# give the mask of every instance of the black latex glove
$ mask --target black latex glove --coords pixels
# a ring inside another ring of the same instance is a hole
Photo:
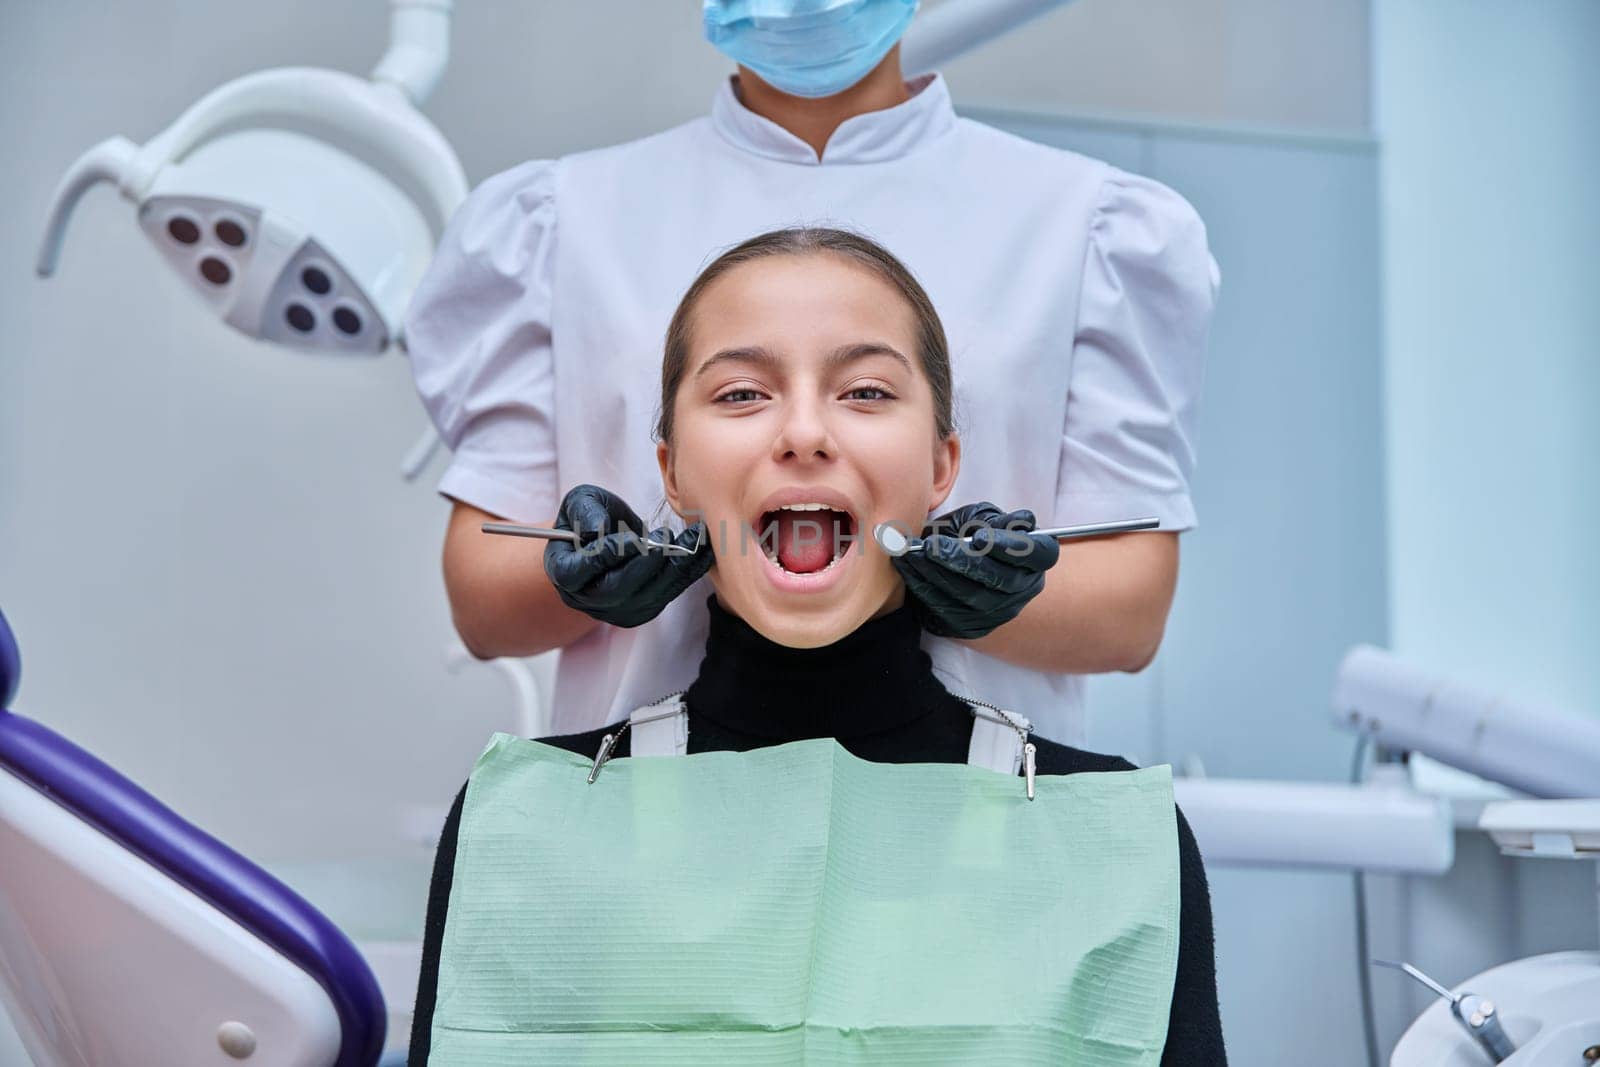
[[[644,534],[642,520],[620,497],[601,487],[586,484],[575,487],[565,495],[554,527],[577,532],[582,545],[560,540],[547,541],[543,566],[564,603],[602,622],[622,627],[634,627],[654,619],[667,605],[708,570],[715,559],[704,523],[696,523],[674,538],[666,526]],[[674,543],[684,547],[701,546],[693,556],[671,556],[643,545],[643,540]]]
[[[931,521],[923,532],[926,548],[891,559],[904,581],[924,630],[939,636],[967,639],[983,636],[1017,616],[1026,604],[1044,588],[1045,572],[1059,560],[1060,544],[1053,538],[1030,534],[1036,526],[1035,514],[1025,509],[1005,513],[992,503],[982,502],[953,510]],[[970,545],[959,540],[963,534],[973,537]]]

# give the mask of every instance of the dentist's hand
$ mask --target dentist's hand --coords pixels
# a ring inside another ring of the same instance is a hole
[[[1017,616],[1026,604],[1044,588],[1045,572],[1059,560],[1060,548],[1055,538],[1031,535],[1036,526],[1034,513],[1025,509],[1005,513],[992,503],[982,502],[953,510],[931,521],[924,531],[925,549],[891,558],[893,566],[902,575],[924,630],[939,636],[966,639],[981,637]],[[970,545],[959,539],[971,535]]]
[[[709,569],[715,558],[703,523],[695,523],[674,539],[666,526],[644,534],[642,520],[620,497],[596,485],[577,485],[565,495],[554,527],[577,532],[582,543],[549,540],[544,551],[544,567],[562,602],[602,622],[622,627],[634,627],[654,619],[667,605]],[[643,540],[674,543],[684,547],[700,547],[693,555],[671,556],[643,545]]]

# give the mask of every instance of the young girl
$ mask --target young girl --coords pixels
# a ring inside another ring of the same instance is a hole
[[[975,709],[942,686],[920,644],[921,629],[900,572],[869,538],[878,522],[916,531],[945,499],[960,467],[960,445],[952,424],[949,358],[940,321],[921,287],[891,254],[863,237],[831,229],[792,229],[761,235],[729,251],[708,266],[684,296],[667,336],[657,454],[667,501],[678,514],[699,518],[711,553],[710,627],[697,678],[683,695],[689,752],[746,751],[803,739],[834,738],[853,755],[876,763],[963,763],[971,756]],[[1162,1063],[1198,1067],[1226,1063],[1218,1015],[1209,895],[1194,836],[1177,814],[1181,893],[1176,977]],[[464,787],[442,831],[430,896],[410,1063],[428,1060],[441,946],[454,873]],[[1133,770],[1126,761],[1035,739],[1038,775]],[[1054,548],[1018,530],[988,530],[973,550],[1021,556]],[[542,740],[548,745],[594,757],[614,727]],[[582,548],[551,541],[547,567],[581,567]],[[622,731],[608,758],[630,757],[636,731]]]

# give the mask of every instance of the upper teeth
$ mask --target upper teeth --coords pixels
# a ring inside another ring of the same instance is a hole
[[[773,510],[790,510],[803,511],[826,510],[837,510],[828,505],[817,503],[803,503],[801,504],[790,504],[782,505],[778,508]]]

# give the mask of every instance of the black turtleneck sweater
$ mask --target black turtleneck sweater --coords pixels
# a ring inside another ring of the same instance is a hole
[[[921,633],[909,605],[871,620],[838,642],[814,650],[779,646],[721,607],[711,595],[708,643],[697,677],[684,696],[689,714],[688,752],[743,751],[801,739],[834,737],[856,757],[882,763],[965,762],[973,724],[969,706],[946,690],[932,672],[930,658],[920,647]],[[1216,992],[1212,918],[1208,888],[1198,848],[1185,818],[1177,811],[1181,893],[1178,961],[1163,1067],[1213,1067],[1226,1064]],[[448,815],[437,851],[427,909],[422,960],[408,1063],[413,1067],[428,1063],[440,953],[452,882],[464,784]],[[1036,737],[1038,774],[1134,769],[1126,760],[1079,750]],[[587,756],[596,754],[607,727],[583,733],[540,739],[545,743]],[[623,735],[612,758],[629,756],[631,731]]]

